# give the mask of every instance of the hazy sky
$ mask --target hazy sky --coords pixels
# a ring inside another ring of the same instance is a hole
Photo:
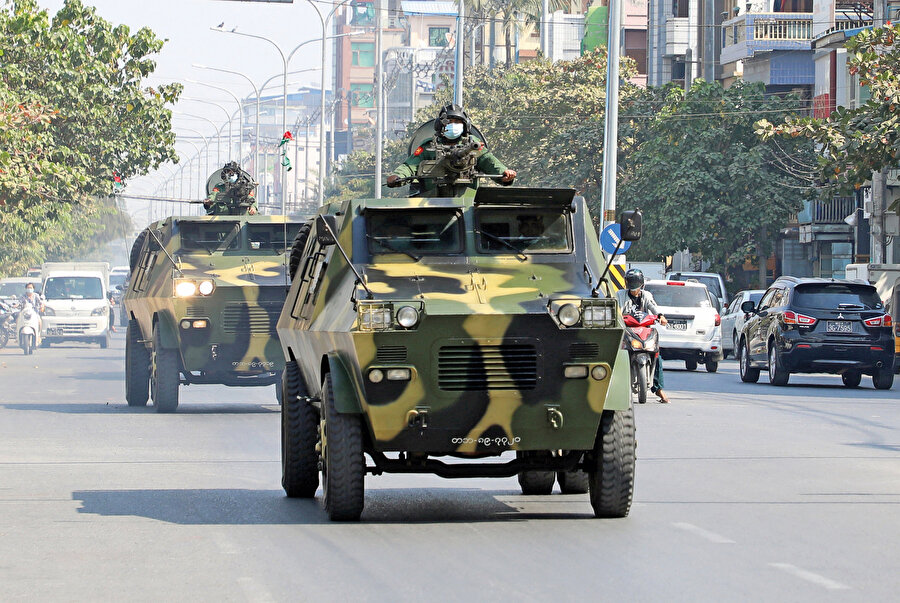
[[[286,54],[303,41],[321,37],[321,22],[307,0],[295,0],[293,4],[246,2],[226,0],[82,0],[85,4],[95,6],[99,15],[115,24],[124,23],[135,29],[148,26],[160,37],[168,40],[157,58],[158,67],[153,82],[192,79],[229,87],[239,98],[253,94],[249,84],[238,76],[191,68],[194,63],[229,69],[245,73],[259,85],[271,76],[282,71],[282,62],[276,49],[266,41],[209,30],[223,22],[228,30],[237,27],[239,31],[266,36],[278,43]],[[290,71],[318,67],[321,59],[319,42],[312,42],[296,53],[290,64]],[[238,107],[226,93],[186,82],[184,95],[219,102],[231,111]],[[176,110],[204,116],[218,124],[224,123],[225,115],[218,107],[182,100]],[[318,85],[319,71],[289,76],[289,90],[310,83]],[[175,123],[184,127],[211,134],[213,129],[209,123],[189,118],[177,117]],[[129,189],[134,192],[150,193],[159,177],[149,177],[130,183]],[[54,13],[63,5],[63,0],[39,0],[39,5]],[[265,90],[271,94],[279,92],[280,78]],[[318,3],[326,14],[334,6],[330,0]],[[182,143],[178,150],[190,148]]]

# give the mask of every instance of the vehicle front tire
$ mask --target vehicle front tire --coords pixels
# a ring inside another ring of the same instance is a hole
[[[283,473],[282,484],[288,498],[313,498],[319,484],[318,464],[319,458],[316,448],[319,438],[319,412],[306,398],[306,390],[302,382],[299,367],[295,361],[288,361],[282,375],[282,382],[279,388],[282,392],[282,469]]]
[[[31,355],[33,351],[33,336],[29,334],[27,335],[22,335],[20,343],[24,353],[24,355]]]
[[[151,389],[154,405],[158,413],[172,413],[177,409],[179,401],[179,390],[180,380],[177,350],[162,348],[160,329],[158,323],[153,327],[153,342],[151,354]]]
[[[849,388],[855,388],[859,386],[861,382],[861,373],[858,371],[849,371],[841,374],[843,385]]]
[[[108,331],[106,334],[98,338],[98,343],[101,349],[108,349],[110,341],[110,336]]]
[[[359,519],[364,506],[364,490],[365,460],[363,454],[362,429],[359,415],[353,414],[342,414],[337,412],[334,397],[331,374],[326,375],[322,392],[325,420],[321,425],[323,447],[322,479],[323,483],[325,509],[331,521],[355,521]]]
[[[636,447],[634,414],[633,407],[623,411],[603,411],[600,427],[590,463],[589,478],[590,500],[596,517],[627,517],[632,500],[635,470],[635,455]]]
[[[876,369],[872,377],[874,388],[881,390],[888,390],[892,387],[894,379],[894,375],[891,368],[886,368]]]
[[[698,368],[698,364],[696,360],[686,360],[685,363],[686,370],[690,371],[694,371]]]
[[[786,370],[777,351],[777,347],[771,341],[768,356],[768,371],[770,384],[777,386],[783,386],[787,384],[789,380],[790,372]]]
[[[632,363],[631,368],[634,373],[634,384],[633,388],[636,395],[637,401],[640,405],[647,403],[648,387],[647,371],[642,367],[636,363]]]
[[[740,376],[742,381],[746,383],[757,383],[760,375],[760,369],[752,367],[750,364],[750,354],[748,345],[745,340],[739,348],[740,351],[738,361],[739,359]]]
[[[129,406],[135,407],[146,406],[149,396],[150,366],[150,352],[142,342],[140,330],[136,320],[130,320],[126,332],[125,366],[126,400]]]

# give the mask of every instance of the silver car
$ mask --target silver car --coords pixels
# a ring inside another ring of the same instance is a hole
[[[737,293],[727,307],[721,318],[721,325],[723,354],[726,358],[729,353],[733,356],[737,356],[735,351],[738,347],[739,336],[746,320],[746,315],[741,309],[741,304],[746,301],[751,301],[755,304],[760,300],[765,291],[757,289],[755,290],[743,290]]]

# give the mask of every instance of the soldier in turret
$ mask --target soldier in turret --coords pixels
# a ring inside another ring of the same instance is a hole
[[[422,142],[408,159],[397,167],[387,178],[387,187],[399,187],[407,180],[419,176],[418,181],[410,185],[410,196],[458,196],[468,188],[478,188],[478,176],[497,176],[496,180],[504,185],[512,185],[517,173],[508,168],[489,151],[485,149],[484,142],[472,130],[471,121],[463,108],[455,104],[450,104],[443,107],[434,123],[435,135]],[[438,173],[418,173],[423,161],[438,162],[433,171]]]
[[[258,213],[258,207],[255,195],[255,189],[257,185],[243,169],[235,162],[229,162],[222,168],[220,182],[214,186],[203,204],[207,211],[207,215],[254,215]]]

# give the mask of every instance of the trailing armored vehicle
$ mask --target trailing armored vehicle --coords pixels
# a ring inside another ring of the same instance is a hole
[[[274,329],[289,286],[286,253],[301,224],[278,216],[221,215],[217,216],[170,217],[154,223],[138,235],[130,256],[131,277],[123,301],[128,320],[126,347],[126,396],[129,406],[146,406],[149,392],[158,412],[173,412],[178,406],[180,384],[221,384],[229,386],[264,386],[279,382],[284,362]]]
[[[567,189],[487,188],[458,198],[365,199],[324,206],[314,221],[300,230],[291,252],[292,285],[276,328],[286,361],[283,377],[282,436],[283,486],[289,497],[314,497],[322,473],[325,509],[332,520],[357,520],[364,507],[364,477],[367,472],[433,473],[445,477],[517,477],[524,494],[549,494],[558,479],[562,493],[589,492],[596,516],[623,517],[629,512],[633,486],[635,446],[628,354],[621,347],[624,325],[606,275],[607,267],[584,200]],[[640,237],[640,213],[623,213],[623,240]],[[514,450],[516,458],[490,459]],[[439,457],[463,459],[448,464]]]

